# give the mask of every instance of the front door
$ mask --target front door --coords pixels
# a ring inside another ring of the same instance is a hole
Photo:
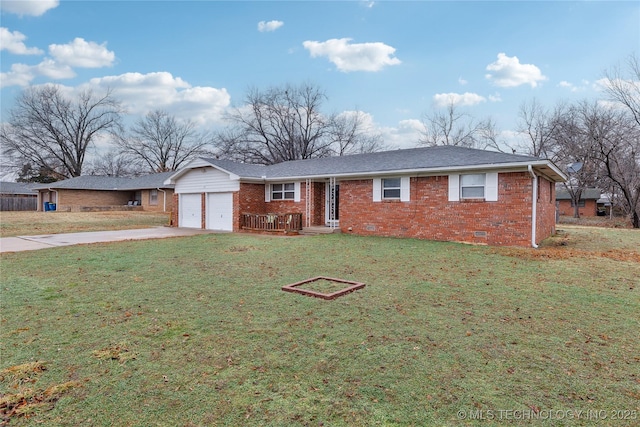
[[[337,226],[339,222],[339,184],[335,184],[333,193],[331,190],[331,183],[327,183],[325,192],[326,196],[325,209],[325,224],[330,225]]]

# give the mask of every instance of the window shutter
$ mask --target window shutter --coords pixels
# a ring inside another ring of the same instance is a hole
[[[406,176],[408,177],[401,177],[401,191],[400,200],[404,202],[406,202],[410,201],[410,177]]]
[[[460,199],[459,174],[451,174],[448,176],[449,198],[448,196],[449,201],[459,201]]]
[[[299,181],[294,183],[294,202],[300,202],[301,200],[301,190],[300,192],[301,187],[301,183]]]
[[[381,185],[381,179],[379,178],[374,178],[373,181],[373,202],[380,202],[381,200],[381,192],[382,194]]]
[[[270,202],[271,198],[271,185],[267,183],[265,183],[265,202]]]
[[[485,183],[485,201],[498,201],[498,173],[487,173]]]

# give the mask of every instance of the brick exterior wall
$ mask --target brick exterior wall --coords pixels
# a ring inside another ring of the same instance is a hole
[[[238,216],[238,224],[240,214],[247,213],[256,214],[279,213],[302,213],[302,223],[306,225],[306,182],[300,183],[300,202],[296,202],[292,200],[282,200],[265,202],[265,186],[261,184],[240,183],[239,200],[237,210],[234,205],[234,217]],[[324,183],[312,183],[311,192],[311,210],[312,214],[311,225],[324,225]]]
[[[532,178],[525,172],[499,174],[498,202],[470,201],[448,202],[448,176],[440,176],[411,178],[411,201],[388,200],[379,202],[372,202],[373,183],[371,179],[340,182],[340,228],[345,232],[361,235],[377,235],[399,237],[412,237],[443,241],[455,241],[495,245],[531,246]],[[538,220],[543,223],[538,228],[537,241],[549,236],[555,220],[554,203],[548,200],[538,204]]]
[[[238,194],[238,208],[236,212],[235,206],[233,211],[241,214],[245,213],[252,214],[262,214],[267,213],[265,198],[265,188],[264,184],[242,183],[240,185],[240,190]],[[269,212],[276,212],[270,209]],[[234,203],[235,201],[235,195],[234,197]]]
[[[592,217],[597,216],[597,201],[593,199],[588,199],[590,200],[585,200],[585,207],[579,207],[579,215],[582,217]],[[574,216],[574,208],[571,204],[571,200],[558,200],[558,210],[560,215],[567,216]]]
[[[125,206],[131,198],[133,194],[132,192],[110,191],[84,190],[69,190],[61,189],[57,191],[57,210],[62,211],[74,211],[79,210],[84,207],[96,207],[119,206]]]
[[[537,218],[536,229],[536,245],[546,238],[556,233],[556,207],[555,200],[556,198],[555,183],[551,182],[543,177],[538,176],[538,188],[537,209],[536,214]]]
[[[172,197],[173,201],[172,206],[173,206],[173,210],[171,211],[170,218],[170,226],[177,227],[178,227],[179,223],[178,219],[179,209],[179,195],[175,192]]]
[[[311,226],[321,226],[325,224],[325,202],[326,184],[323,182],[316,182],[312,183],[312,187],[311,200],[312,200],[311,207],[312,216],[311,221]],[[303,217],[303,224],[307,224],[306,223]]]
[[[157,191],[157,203],[154,205],[151,204],[151,190],[141,190],[141,204],[145,211],[159,212],[163,212],[163,210],[170,213],[173,209],[173,197],[174,189],[165,189],[162,191]],[[164,204],[164,199],[166,195],[167,200],[166,207]]]
[[[368,179],[340,181],[340,228],[345,232],[361,235],[377,235],[395,237],[408,237],[442,241],[454,241],[494,245],[520,246],[531,247],[533,181],[528,172],[499,173],[498,190],[498,201],[492,202],[465,200],[454,202],[448,202],[448,176],[412,177],[410,181],[410,201],[388,200],[373,202],[373,179]],[[300,203],[289,200],[265,202],[265,188],[263,184],[249,183],[240,183],[240,190],[233,193],[233,231],[241,231],[241,214],[292,213],[303,213],[303,224],[306,224],[306,189],[303,181],[300,191]],[[537,207],[536,244],[555,232],[555,186],[543,177],[539,177]],[[325,182],[312,183],[311,196],[312,225],[325,225]],[[178,226],[178,194],[173,195],[172,225]],[[206,227],[206,195],[202,192],[202,228]]]
[[[95,210],[115,210],[128,208],[128,202],[134,199],[135,191],[86,190],[59,189],[52,195],[46,190],[41,191],[41,198],[42,202],[52,199],[56,199],[56,209],[59,211],[74,211],[93,210],[90,208],[95,208]],[[164,201],[165,193],[158,191],[158,199],[156,205],[150,205],[150,190],[141,190],[141,206],[138,210],[162,212],[164,207]],[[166,211],[171,212],[173,205],[173,189],[165,190],[167,197]],[[39,206],[37,210],[43,210],[43,206]],[[54,196],[57,192],[57,198]]]

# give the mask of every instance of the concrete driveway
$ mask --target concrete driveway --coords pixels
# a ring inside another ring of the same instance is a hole
[[[215,231],[207,230],[185,228],[165,227],[155,227],[153,228],[111,231],[85,232],[11,237],[0,238],[0,253],[35,250],[54,247],[94,243],[133,240],[153,239],[215,233]]]

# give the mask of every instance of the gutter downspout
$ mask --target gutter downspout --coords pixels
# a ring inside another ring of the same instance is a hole
[[[166,191],[163,190],[159,188],[157,188],[157,190],[163,193],[163,212],[166,212]]]
[[[536,243],[536,236],[537,214],[537,179],[538,181],[537,175],[533,172],[532,165],[528,164],[528,170],[533,180],[532,203],[532,217],[531,244],[533,248],[538,248],[538,245]]]

